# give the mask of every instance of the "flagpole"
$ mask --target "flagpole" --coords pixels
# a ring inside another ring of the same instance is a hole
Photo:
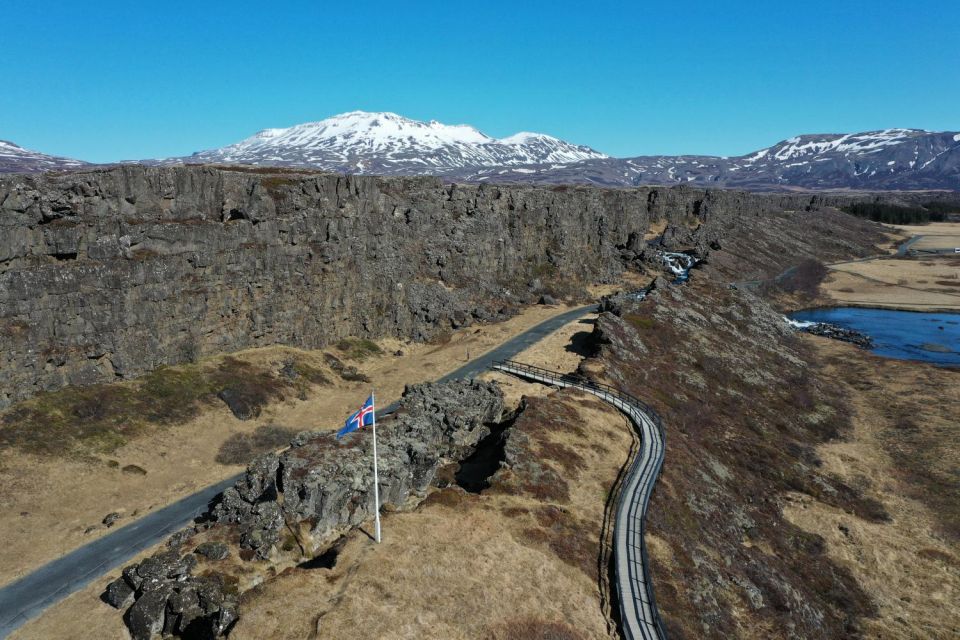
[[[381,530],[379,506],[379,500],[377,456],[376,429],[376,414],[375,391],[371,391],[371,396],[374,410],[373,415],[372,429],[373,437],[373,458],[374,480],[375,516],[375,539],[378,544],[381,542]]]

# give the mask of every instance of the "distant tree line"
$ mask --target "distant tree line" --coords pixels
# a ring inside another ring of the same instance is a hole
[[[943,202],[931,202],[925,203],[921,206],[907,206],[876,202],[859,202],[842,207],[842,210],[850,214],[875,221],[892,224],[923,224],[931,222],[939,222],[947,220],[949,214],[960,209],[957,205]]]
[[[955,214],[960,213],[960,202],[931,201],[922,204],[923,207],[932,213],[945,214]]]

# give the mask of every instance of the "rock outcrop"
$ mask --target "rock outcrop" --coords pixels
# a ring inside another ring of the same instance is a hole
[[[870,336],[856,330],[848,329],[829,323],[813,323],[813,324],[801,327],[800,330],[811,334],[851,343],[861,348],[869,348],[873,346],[873,341]]]
[[[191,575],[199,556],[208,561],[223,561],[234,554],[224,542],[210,540],[187,548],[194,551],[181,556],[179,551],[195,534],[227,528],[227,540],[239,540],[238,557],[249,559],[273,559],[281,535],[294,536],[303,556],[312,557],[350,529],[373,517],[372,443],[366,429],[337,440],[333,432],[305,432],[298,435],[284,453],[263,455],[254,460],[236,485],[226,490],[208,515],[206,522],[175,534],[168,543],[169,549],[128,568],[107,587],[102,599],[118,609],[129,607],[124,617],[135,640],[173,634],[187,637],[214,638],[224,633],[238,617],[236,583],[227,575],[208,570],[201,576]],[[505,409],[502,392],[494,382],[457,381],[415,385],[406,390],[399,409],[378,426],[379,493],[381,505],[391,504],[397,508],[420,503],[440,467],[467,458],[502,417]]]
[[[462,325],[505,318],[517,307],[593,282],[616,280],[625,263],[642,257],[647,248],[643,238],[654,218],[669,221],[654,250],[695,250],[701,256],[717,245],[735,218],[753,219],[784,208],[802,210],[830,203],[825,196],[758,196],[740,192],[707,191],[683,187],[623,189],[444,184],[437,178],[382,178],[235,168],[123,166],[106,170],[0,178],[0,408],[41,391],[124,378],[205,355],[274,344],[316,349],[347,336],[427,339]]]
[[[290,448],[281,454],[264,454],[251,463],[242,479],[224,492],[221,501],[213,508],[212,517],[216,522],[234,524],[240,529],[240,548],[253,550],[259,557],[266,558],[280,538],[283,527],[293,524],[309,523],[309,529],[299,541],[309,552],[313,552],[347,527],[355,526],[373,516],[373,484],[371,470],[372,440],[363,433],[351,434],[338,441],[332,432],[307,432],[297,437]],[[458,461],[470,454],[481,439],[490,433],[489,425],[499,420],[504,410],[502,394],[496,384],[471,381],[460,381],[441,384],[419,384],[407,389],[396,417],[383,423],[378,434],[380,503],[401,506],[412,496],[423,496],[443,461]]]
[[[880,523],[888,517],[882,504],[829,470],[816,455],[815,444],[837,439],[851,427],[842,392],[816,374],[819,363],[775,308],[748,290],[730,288],[707,271],[697,270],[686,285],[655,287],[643,301],[612,297],[597,321],[593,338],[598,353],[582,362],[582,370],[650,403],[667,424],[667,460],[647,511],[647,531],[662,547],[649,555],[649,572],[669,638],[833,638],[862,636],[862,621],[874,614],[872,600],[847,569],[825,554],[823,539],[800,530],[783,516],[783,507],[791,494],[800,493],[869,522]]]
[[[173,635],[196,638],[214,638],[222,635],[237,619],[237,597],[219,576],[196,576],[189,574],[198,561],[192,554],[181,556],[175,550],[161,552],[123,570],[122,576],[109,584],[102,598],[109,604],[119,609],[130,606],[125,613],[125,620],[133,640],[149,640],[162,635],[166,637]]]

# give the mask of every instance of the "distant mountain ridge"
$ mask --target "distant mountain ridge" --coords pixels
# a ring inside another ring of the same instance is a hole
[[[27,172],[37,172],[81,168],[89,163],[73,159],[49,155],[27,149],[8,141],[0,140],[0,173]]]
[[[800,135],[746,155],[731,157],[707,156],[641,156],[615,159],[587,146],[574,144],[545,134],[524,132],[497,139],[470,126],[416,121],[393,113],[354,111],[315,122],[263,130],[235,144],[182,157],[139,161],[145,164],[182,164],[203,163],[306,168],[350,174],[395,175],[438,175],[449,181],[560,184],[584,183],[616,187],[685,184],[755,190],[825,189],[885,190],[960,189],[960,133],[904,129],[889,129],[858,133]],[[87,163],[28,151],[10,143],[0,143],[0,172],[80,168]]]
[[[459,177],[468,181],[516,181],[554,184],[571,182],[615,186],[687,184],[760,190],[779,189],[826,189],[899,190],[934,189],[960,190],[960,132],[931,132],[914,129],[887,129],[853,134],[819,134],[798,136],[746,155],[734,157],[699,156],[642,156],[633,158],[590,160],[562,167],[487,168]]]
[[[173,162],[236,163],[277,166],[311,167],[343,172],[387,175],[430,174],[445,175],[467,169],[529,165],[563,165],[582,160],[603,159],[608,157],[586,146],[576,145],[542,134],[524,132],[500,139],[493,138],[467,125],[447,125],[435,121],[421,122],[390,113],[374,113],[354,111],[323,120],[282,129],[267,129],[233,145],[197,153]]]

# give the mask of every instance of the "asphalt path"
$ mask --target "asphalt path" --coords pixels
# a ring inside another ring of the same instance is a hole
[[[146,515],[132,523],[117,529],[46,564],[0,589],[0,638],[4,638],[41,612],[157,543],[172,533],[188,525],[192,520],[206,511],[212,500],[239,479],[239,475],[210,486]],[[508,360],[568,323],[597,310],[596,304],[575,308],[553,317],[521,333],[488,352],[471,360],[458,369],[440,378],[439,382],[474,377],[491,368],[496,361]],[[380,416],[387,415],[396,409],[399,403],[395,402],[377,412]]]

